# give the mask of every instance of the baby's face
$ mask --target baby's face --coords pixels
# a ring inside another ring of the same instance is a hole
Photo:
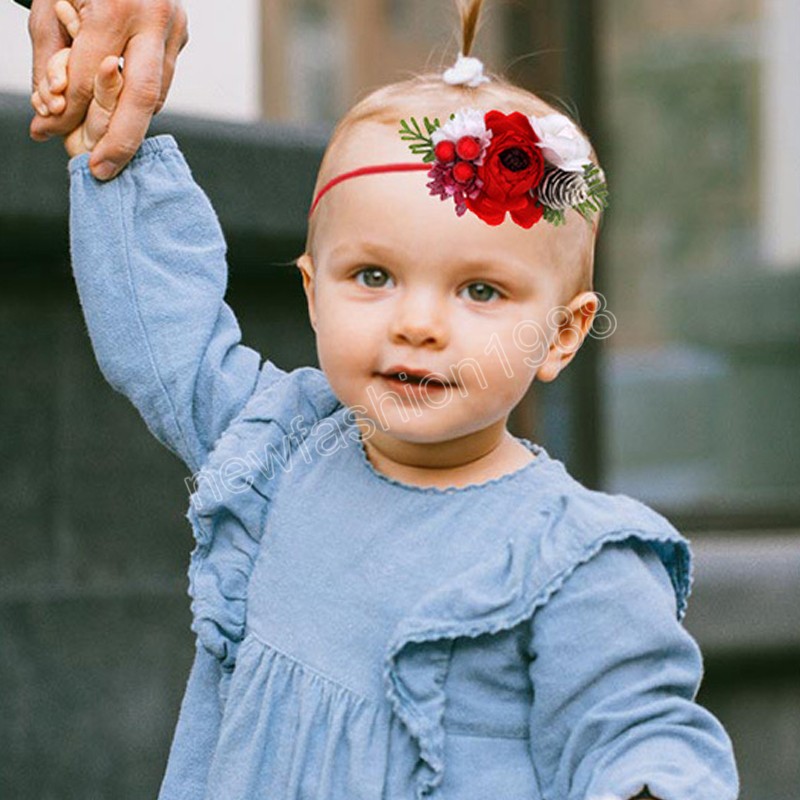
[[[453,203],[430,195],[425,171],[361,176],[340,182],[320,201],[315,264],[305,257],[300,261],[321,366],[339,400],[371,419],[387,435],[407,442],[430,443],[459,438],[505,420],[524,395],[535,376],[551,381],[578,347],[565,354],[553,341],[560,320],[547,317],[550,311],[574,298],[565,298],[563,264],[577,258],[568,237],[543,220],[526,230],[507,218],[500,226],[490,226],[470,211],[458,218]],[[368,164],[414,161],[404,142],[384,126],[369,124],[351,138],[336,173]],[[405,383],[390,376],[403,366],[432,378],[425,386]]]

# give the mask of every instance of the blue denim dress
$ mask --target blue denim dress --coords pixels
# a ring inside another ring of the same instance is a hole
[[[321,370],[305,367],[286,372],[244,345],[234,314],[223,300],[227,282],[224,239],[215,215],[170,135],[148,139],[122,175],[104,185],[89,175],[87,155],[70,161],[72,268],[97,362],[106,380],[134,403],[151,432],[189,467],[191,495],[187,516],[196,540],[188,571],[196,650],[158,800],[417,800],[428,797],[443,800],[627,800],[646,787],[661,800],[737,800],[738,778],[732,744],[720,721],[694,700],[703,675],[702,653],[682,624],[692,581],[690,544],[663,516],[631,497],[587,489],[541,446],[521,438],[536,458],[514,472],[482,483],[447,489],[407,485],[378,472],[369,461],[351,410],[339,402]]]

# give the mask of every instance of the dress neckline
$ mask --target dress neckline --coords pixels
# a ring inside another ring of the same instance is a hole
[[[360,462],[373,477],[387,484],[397,487],[406,491],[432,495],[449,495],[475,491],[511,481],[533,470],[551,458],[544,447],[524,437],[513,437],[534,454],[533,459],[515,470],[489,479],[483,482],[443,488],[432,486],[422,486],[405,482],[398,480],[379,471],[368,458],[362,437],[358,426],[354,426]]]

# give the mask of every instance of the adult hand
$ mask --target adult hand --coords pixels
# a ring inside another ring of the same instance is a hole
[[[46,81],[41,81],[47,64],[55,53],[69,44],[72,38],[59,22],[55,12],[56,0],[33,0],[29,22],[29,30],[33,46],[33,91],[38,92],[45,108],[38,108],[30,126],[31,138],[41,141],[55,135],[65,136],[78,127],[84,118],[93,95],[94,79],[104,58],[110,55],[125,56],[125,83],[116,109],[106,133],[93,149],[90,160],[90,170],[99,179],[110,179],[125,166],[137,150],[145,135],[151,119],[162,107],[172,82],[177,56],[188,41],[187,17],[180,0],[70,0],[81,20],[69,56],[69,83],[64,97],[46,91]]]

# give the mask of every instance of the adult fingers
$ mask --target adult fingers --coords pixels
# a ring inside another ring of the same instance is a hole
[[[91,151],[97,140],[103,136],[107,128],[123,84],[122,76],[118,66],[119,58],[111,56],[102,61],[94,83],[94,97],[88,108],[86,117],[82,125],[65,137],[64,143],[68,154],[72,157],[79,154]]]
[[[146,133],[160,97],[165,44],[163,38],[156,33],[135,34],[130,40],[125,51],[124,85],[107,131],[94,148],[90,162],[90,167],[94,175],[100,179],[109,179],[127,164],[138,149]]]
[[[76,39],[80,28],[80,20],[77,9],[67,0],[57,0],[54,7],[55,14],[61,24],[67,31],[72,40]]]
[[[179,6],[176,10],[166,43],[163,66],[161,92],[154,113],[158,113],[162,109],[170,89],[174,75],[177,59],[180,53],[189,41],[188,18],[183,8]]]
[[[45,97],[39,89],[39,85],[45,75],[47,63],[55,53],[69,44],[68,36],[53,12],[52,5],[41,0],[34,4],[28,18],[28,28],[32,46],[33,57],[32,62],[32,93],[39,91],[40,100],[46,103],[50,96]],[[49,135],[48,130],[49,126],[48,119],[40,114],[36,114],[31,123],[30,132],[31,137],[40,141],[47,139]]]
[[[128,31],[134,20],[128,17],[113,16],[116,12],[114,4],[94,3],[81,6],[80,31],[73,43],[69,61],[69,82],[66,92],[66,107],[63,117],[63,134],[79,125],[85,116],[89,104],[92,100],[95,76],[103,59],[110,55],[117,56],[121,55],[128,37]]]

